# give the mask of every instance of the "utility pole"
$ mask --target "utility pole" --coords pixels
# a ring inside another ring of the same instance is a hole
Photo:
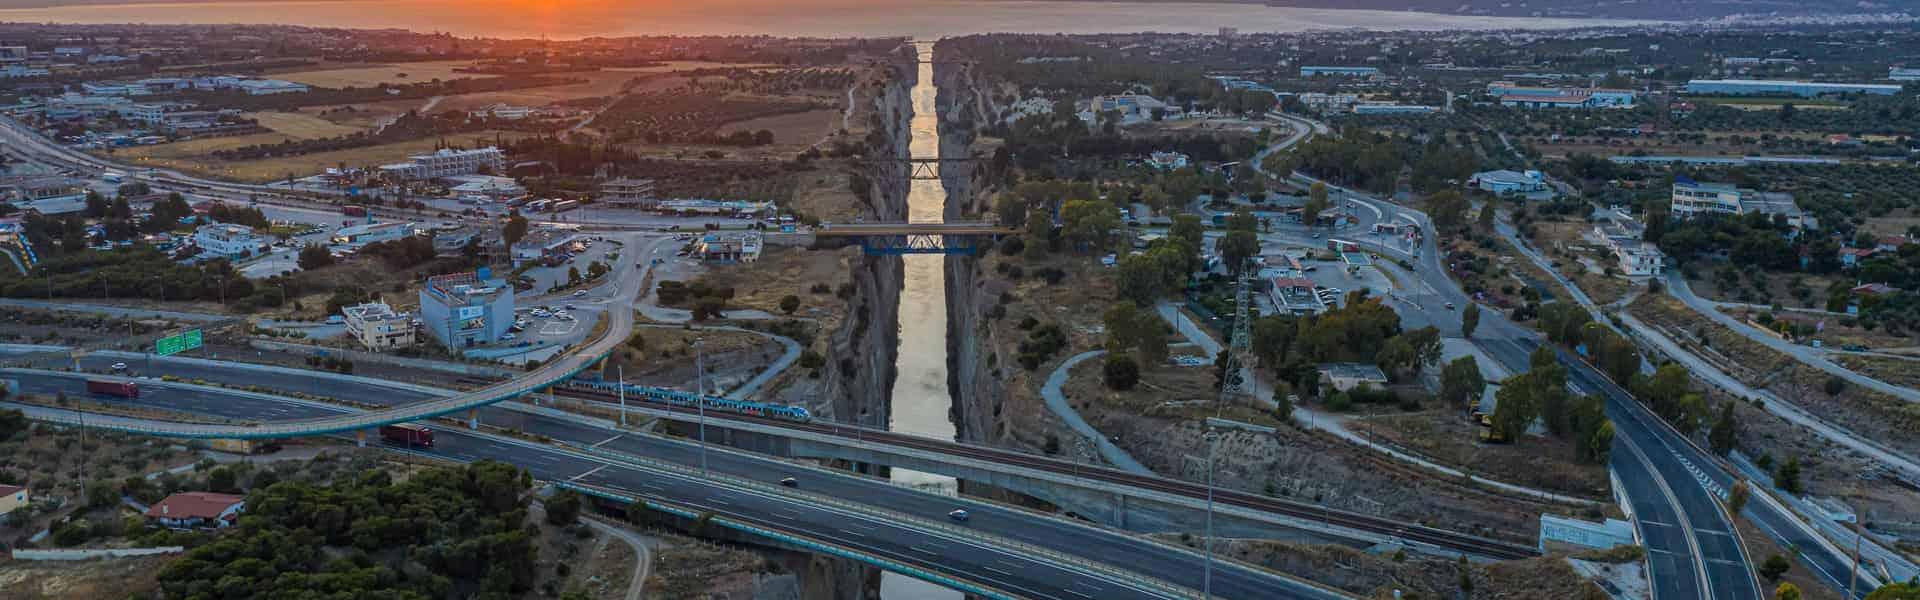
[[[624,373],[623,365],[616,365],[617,377],[617,385],[620,408],[620,426],[624,429],[627,425],[627,408],[625,398]]]
[[[704,409],[706,398],[704,386],[703,347],[703,339],[695,339],[694,346],[696,353],[696,404],[699,416],[699,434],[701,469],[703,477],[708,475],[708,467],[706,442],[706,423]]]
[[[1207,508],[1205,522],[1205,562],[1203,574],[1203,598],[1210,600],[1211,596],[1211,574],[1213,562],[1214,460],[1215,452],[1220,434],[1210,426],[1204,436],[1208,444],[1207,463]]]
[[[1857,508],[1854,508],[1853,529],[1856,536],[1852,563],[1850,567],[1847,598],[1856,598],[1856,586],[1860,564],[1860,558],[1862,539]]]

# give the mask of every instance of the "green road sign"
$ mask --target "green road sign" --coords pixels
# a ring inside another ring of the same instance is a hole
[[[166,356],[202,347],[202,330],[195,329],[157,340],[155,354],[162,356]]]

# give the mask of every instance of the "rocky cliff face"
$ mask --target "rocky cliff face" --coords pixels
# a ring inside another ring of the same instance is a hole
[[[897,311],[904,274],[899,258],[861,256],[851,262],[848,320],[830,335],[832,360],[823,368],[823,393],[813,409],[826,419],[884,428],[889,421],[890,390],[896,377]],[[867,142],[869,155],[906,157],[910,141],[911,93],[916,73],[910,68],[894,67],[889,78],[871,96],[875,108]],[[871,220],[896,221],[905,220],[908,168],[905,164],[876,163],[866,166],[861,178],[868,187],[866,213]]]
[[[1000,362],[990,354],[995,330],[985,315],[997,301],[999,291],[991,289],[977,259],[957,257],[948,260],[946,273],[949,322],[949,385],[954,397],[953,416],[960,439],[973,442],[996,443],[1004,440],[1005,424],[998,419],[1007,394],[994,366]],[[969,64],[945,62],[933,65],[938,104],[942,118],[940,125],[941,153],[942,157],[971,157],[977,124],[986,122],[985,98],[981,97]],[[948,194],[946,219],[950,221],[977,220],[989,203],[985,182],[972,166],[950,163],[943,166],[941,175]]]

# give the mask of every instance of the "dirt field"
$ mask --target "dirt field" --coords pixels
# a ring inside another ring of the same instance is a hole
[[[410,155],[432,152],[440,138],[430,138],[398,143],[296,156],[242,161],[225,161],[212,158],[209,154],[215,150],[261,143],[274,143],[291,137],[274,133],[173,143],[122,150],[115,157],[135,164],[176,169],[196,175],[243,182],[260,183],[283,179],[289,175],[306,176],[343,163],[350,167],[375,166],[403,161]],[[495,132],[479,132],[444,137],[450,145],[473,147],[491,145],[495,139]],[[504,139],[516,139],[528,134],[512,132],[500,132]]]
[[[96,560],[76,563],[52,561],[38,562],[16,561],[0,564],[0,600],[88,600],[113,597],[144,597],[158,589],[157,574],[161,567],[174,558],[169,555],[137,558]]]
[[[1477,442],[1478,428],[1455,410],[1439,410],[1408,414],[1385,415],[1354,422],[1350,427],[1357,432],[1371,432],[1384,442],[1410,449],[1442,463],[1464,468],[1497,480],[1568,494],[1603,500],[1609,498],[1609,478],[1604,465],[1575,463],[1573,446],[1565,440],[1550,437],[1524,436],[1516,444],[1485,444]]]
[[[256,119],[262,126],[295,139],[312,139],[336,137],[356,133],[365,129],[336,123],[320,117],[300,112],[257,112],[245,114],[246,117]]]
[[[331,105],[302,108],[302,113],[309,113],[338,125],[360,129],[370,129],[383,120],[422,107],[427,100],[398,100],[385,102],[345,105]]]
[[[1606,248],[1588,239],[1593,227],[1581,221],[1563,221],[1559,222],[1534,222],[1538,237],[1532,241],[1535,247],[1544,250],[1545,257],[1555,262],[1557,271],[1567,276],[1597,304],[1609,304],[1625,296],[1632,286],[1629,282],[1608,273],[1617,268],[1616,258]]]
[[[487,78],[494,76],[472,73],[457,73],[454,68],[472,66],[472,61],[459,60],[386,64],[330,65],[331,68],[272,74],[274,78],[325,88],[365,87],[383,83],[397,84],[430,81],[434,79]]]
[[[770,130],[774,135],[775,142],[769,149],[780,149],[790,152],[801,151],[839,129],[841,110],[835,109],[787,114],[732,123],[722,128],[720,133],[725,134],[737,131],[754,131],[762,129]]]
[[[809,288],[821,282],[833,286],[846,279],[849,260],[860,251],[853,247],[836,250],[809,250],[804,248],[783,246],[768,246],[757,262],[731,265],[713,265],[701,279],[711,285],[734,288],[737,295],[729,303],[730,307],[756,309],[780,315],[779,300],[789,294],[801,298],[801,307],[794,314],[799,317],[815,317],[826,316],[821,311],[845,304],[834,296],[811,293]]]

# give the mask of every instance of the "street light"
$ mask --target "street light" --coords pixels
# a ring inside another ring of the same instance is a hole
[[[696,351],[696,404],[699,416],[699,434],[701,469],[703,477],[708,475],[708,467],[706,441],[706,423],[704,409],[706,399],[704,387],[703,347],[703,339],[697,338],[693,345]]]
[[[1219,437],[1218,431],[1209,425],[1204,437],[1208,445],[1207,460],[1207,506],[1205,522],[1205,564],[1203,574],[1203,598],[1211,599],[1211,575],[1213,559],[1213,521],[1214,499],[1214,461],[1215,451]]]

